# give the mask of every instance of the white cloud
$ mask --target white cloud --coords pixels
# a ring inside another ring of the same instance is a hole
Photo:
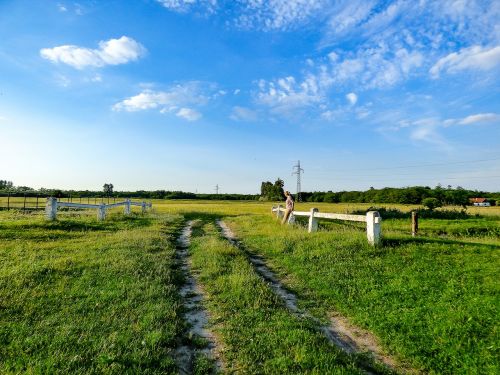
[[[430,72],[433,78],[438,78],[441,72],[454,73],[464,70],[474,69],[481,70],[489,70],[500,65],[500,46],[493,47],[489,48],[476,45],[471,47],[461,49],[459,52],[454,52],[440,59],[430,70]]]
[[[249,122],[256,121],[257,119],[257,113],[254,111],[248,108],[238,106],[234,106],[232,112],[230,116],[231,119],[237,121],[245,121]]]
[[[241,0],[237,1],[231,0],[156,0],[167,9],[180,13],[191,11],[208,14],[216,13],[219,8],[223,8],[223,13],[231,18],[228,24],[232,24],[239,28],[248,29],[257,29],[265,31],[292,29],[321,14],[321,10],[330,2],[326,0]]]
[[[482,123],[493,122],[500,122],[500,115],[495,113],[479,113],[460,118],[443,120],[438,117],[429,117],[416,120],[412,120],[404,119],[397,121],[389,119],[387,122],[392,123],[391,125],[382,126],[378,130],[385,133],[404,131],[408,133],[411,140],[419,142],[424,142],[433,144],[447,150],[451,149],[452,146],[442,134],[444,129],[453,126],[464,126]]]
[[[303,23],[321,14],[320,12],[328,2],[325,0],[289,0],[285,1],[279,0],[246,0],[241,2],[241,7],[238,11],[240,15],[236,17],[235,24],[239,27],[246,29],[260,29],[265,31],[278,30],[286,30],[294,28]]]
[[[201,118],[203,116],[199,112],[193,109],[189,108],[180,108],[178,112],[177,111],[176,116],[183,118],[189,121],[195,121]]]
[[[460,121],[461,126],[462,125],[466,125],[483,122],[493,122],[498,121],[500,120],[500,116],[498,114],[492,113],[480,113],[482,114],[471,115],[466,117]]]
[[[500,121],[500,115],[493,113],[481,113],[477,114],[471,115],[461,119],[448,119],[442,122],[444,126],[461,125],[470,125],[479,123],[483,123]]]
[[[257,103],[262,104],[275,109],[276,112],[285,113],[291,110],[311,106],[328,101],[330,90],[341,87],[357,87],[362,89],[390,87],[405,79],[422,64],[423,58],[418,51],[409,51],[403,48],[393,51],[383,44],[375,48],[361,51],[355,56],[349,53],[346,57],[330,53],[325,57],[326,61],[307,72],[301,82],[292,76],[277,79],[270,81],[260,80],[258,86]],[[351,92],[346,97],[351,105],[356,104],[358,99],[357,94]]]
[[[66,6],[63,4],[57,4],[58,10],[61,12],[66,12],[67,10]]]
[[[335,119],[337,114],[336,112],[331,110],[327,110],[327,111],[322,112],[320,116],[321,116],[321,118],[327,121],[331,121]]]
[[[358,99],[358,96],[354,93],[352,92],[346,95],[346,99],[348,100],[351,105],[355,105]]]
[[[355,0],[347,2],[339,2],[333,9],[332,14],[327,23],[327,34],[329,39],[335,38],[339,38],[343,35],[350,32],[370,15],[371,10],[375,6],[375,2],[366,0],[354,1]]]
[[[194,8],[201,8],[206,10],[210,12],[210,13],[214,11],[217,5],[217,0],[156,0],[164,7],[172,11],[183,13],[191,10]]]
[[[301,83],[297,83],[294,77],[290,76],[272,81],[260,80],[258,84],[259,89],[256,95],[256,102],[271,108],[274,112],[287,115],[290,110],[303,108],[311,105],[320,103],[324,99],[317,82],[316,77],[311,76],[304,79]]]
[[[410,132],[410,139],[417,141],[421,141],[437,145],[437,146],[442,147],[449,149],[450,147],[449,145],[437,131],[435,127],[431,125],[423,125],[417,127]]]
[[[164,91],[156,91],[149,88],[144,89],[139,94],[125,99],[115,104],[112,108],[115,111],[135,112],[145,110],[151,110],[155,109],[162,113],[174,113],[179,117],[192,121],[201,118],[201,113],[193,108],[207,104],[215,96],[211,94],[216,90],[215,85],[202,83],[197,81],[192,81],[181,84],[177,84]]]
[[[86,67],[101,67],[107,65],[113,65],[124,64],[130,61],[135,61],[145,54],[146,50],[142,45],[131,38],[124,36],[118,39],[111,39],[107,41],[100,41],[98,49],[92,49],[70,45],[59,46],[52,48],[45,48],[40,50],[40,56],[54,63],[63,63],[78,69],[82,69]]]

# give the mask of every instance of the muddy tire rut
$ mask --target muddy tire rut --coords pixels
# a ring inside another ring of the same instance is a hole
[[[376,337],[366,330],[356,327],[349,323],[347,319],[341,316],[337,315],[330,317],[330,325],[325,325],[318,319],[313,316],[307,311],[303,310],[298,307],[298,303],[297,296],[293,293],[286,289],[274,272],[267,265],[263,258],[252,253],[246,249],[227,225],[222,220],[216,220],[217,225],[220,229],[222,236],[232,244],[245,253],[249,261],[253,266],[257,273],[267,282],[275,294],[281,298],[288,310],[298,317],[309,319],[315,323],[317,328],[328,340],[332,344],[349,354],[368,354],[377,362],[382,364],[388,369],[399,373],[412,374],[418,374],[419,372],[400,363],[383,351]],[[369,373],[373,373],[372,366],[368,365],[362,369]]]
[[[195,359],[197,355],[203,355],[214,360],[216,369],[221,370],[221,363],[217,355],[216,341],[212,332],[207,328],[209,316],[202,303],[204,298],[203,293],[192,274],[191,267],[189,260],[189,248],[192,231],[193,222],[189,221],[183,229],[177,241],[176,251],[179,267],[184,276],[184,284],[180,287],[180,292],[184,309],[184,314],[183,318],[187,322],[189,327],[185,333],[184,338],[175,351],[175,360],[179,370],[179,374],[185,375],[193,373]],[[204,348],[200,348],[191,344],[193,338],[202,338],[207,344]]]

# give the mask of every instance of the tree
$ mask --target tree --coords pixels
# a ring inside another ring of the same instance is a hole
[[[262,182],[261,187],[261,199],[266,200],[282,200],[284,197],[284,191],[283,189],[284,185],[284,181],[278,178],[273,185],[270,181]]]
[[[2,180],[0,180],[0,190],[5,190],[10,189],[14,186],[13,185],[12,181]]]
[[[441,207],[442,205],[440,201],[436,198],[425,198],[422,202],[422,203],[424,206],[425,207],[432,211],[435,208]]]
[[[103,185],[103,191],[108,197],[112,195],[113,193],[113,184],[104,183],[106,184]]]

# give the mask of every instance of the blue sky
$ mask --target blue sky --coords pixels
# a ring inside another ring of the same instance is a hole
[[[393,1],[359,0],[341,1],[311,0],[209,0],[51,1],[0,0],[0,178],[14,181],[15,185],[80,189],[101,189],[104,182],[112,182],[117,190],[156,189],[213,192],[217,183],[223,192],[257,193],[263,180],[284,179],[288,190],[296,191],[292,167],[299,158],[305,171],[301,187],[306,191],[379,188],[384,186],[445,185],[500,191],[500,2],[492,0]]]

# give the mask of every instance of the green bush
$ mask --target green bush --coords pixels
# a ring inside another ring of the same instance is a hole
[[[432,210],[434,209],[442,206],[441,202],[436,198],[426,198],[422,200],[422,205],[430,210]]]

